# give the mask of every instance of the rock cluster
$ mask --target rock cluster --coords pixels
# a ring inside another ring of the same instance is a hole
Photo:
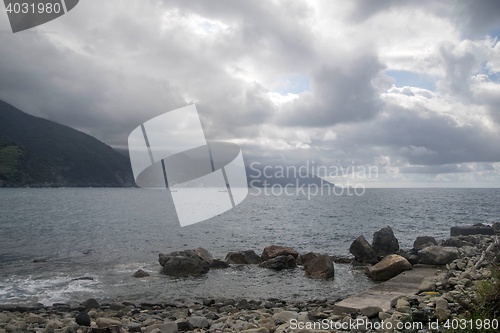
[[[285,246],[272,245],[265,248],[260,256],[256,254],[254,250],[248,250],[228,253],[224,261],[215,258],[206,250],[202,248],[172,252],[168,254],[159,254],[159,262],[162,267],[162,273],[167,275],[179,277],[186,276],[195,276],[202,275],[208,272],[210,268],[227,268],[230,264],[243,265],[249,265],[258,264],[260,267],[275,270],[293,269],[302,264],[307,276],[318,279],[328,279],[334,277],[334,263],[333,258],[325,254],[309,253],[301,255],[293,248]],[[144,277],[147,273],[140,270],[133,275],[136,277]]]

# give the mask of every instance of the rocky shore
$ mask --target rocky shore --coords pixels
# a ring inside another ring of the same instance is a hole
[[[40,304],[30,305],[0,305],[0,333],[28,332],[39,333],[134,332],[157,333],[182,332],[240,332],[244,333],[327,332],[443,332],[446,321],[461,317],[477,296],[475,288],[479,282],[491,279],[493,272],[491,261],[483,256],[484,251],[499,240],[495,234],[471,234],[454,230],[456,236],[438,242],[431,237],[418,237],[412,250],[402,251],[391,236],[392,230],[385,228],[375,234],[371,245],[362,237],[355,240],[351,249],[357,259],[367,262],[367,274],[377,280],[385,280],[395,273],[410,269],[415,262],[442,265],[437,275],[422,281],[419,293],[413,296],[395,297],[391,303],[392,307],[389,311],[367,307],[358,313],[338,314],[335,310],[336,301],[320,296],[307,301],[289,302],[273,298],[262,300],[240,299],[202,299],[197,302],[183,303],[164,302],[135,304],[130,302],[106,303],[91,299],[79,304],[54,304],[48,308]],[[264,258],[247,251],[229,254],[224,260],[215,260],[203,251],[190,250],[159,256],[164,274],[172,273],[173,267],[185,267],[174,274],[183,275],[191,269],[189,265],[182,263],[180,257],[189,257],[198,269],[197,274],[204,274],[209,270],[229,264],[260,264],[263,268],[280,269],[291,269],[301,264],[312,278],[328,279],[333,276],[333,259],[329,256],[318,254],[300,254],[288,247],[266,247]],[[390,274],[374,267],[381,264],[385,267],[391,267]]]

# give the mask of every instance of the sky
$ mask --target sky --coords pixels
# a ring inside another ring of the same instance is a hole
[[[324,177],[340,185],[362,184],[367,187],[500,187],[500,0],[433,1],[359,0],[344,1],[142,0],[84,0],[68,13],[48,23],[22,32],[12,33],[6,12],[0,9],[0,98],[28,113],[67,125],[89,134],[116,148],[127,149],[127,138],[132,130],[147,120],[171,110],[196,103],[207,139],[233,142],[240,145],[246,161],[270,165],[316,165],[332,171]]]

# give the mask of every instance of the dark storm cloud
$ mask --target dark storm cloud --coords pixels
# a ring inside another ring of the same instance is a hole
[[[454,17],[457,26],[462,27],[461,31],[463,36],[469,38],[475,38],[483,36],[488,33],[493,29],[499,27],[500,23],[500,1],[496,0],[464,0],[456,3],[454,8],[456,14]]]
[[[323,127],[345,122],[357,122],[372,118],[379,112],[383,104],[379,97],[379,92],[371,82],[381,73],[384,67],[373,54],[353,56],[348,62],[340,61],[333,65],[325,65],[314,73],[312,79],[312,91],[303,94],[297,99],[284,105],[277,122],[290,126],[304,126]]]

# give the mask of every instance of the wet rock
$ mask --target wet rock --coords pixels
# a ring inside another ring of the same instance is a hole
[[[133,277],[137,278],[141,278],[146,277],[151,275],[147,272],[141,269],[140,269],[134,273],[133,276]]]
[[[90,327],[91,325],[91,319],[88,313],[84,311],[79,313],[78,314],[75,319],[76,323],[81,326],[85,326]]]
[[[365,307],[361,309],[360,308],[360,313],[370,319],[375,318],[379,316],[379,313],[383,311],[380,307],[372,306],[368,307]]]
[[[451,227],[450,232],[450,236],[456,236],[477,235],[495,235],[495,231],[492,227],[481,224],[475,224],[477,225],[469,226],[459,226]]]
[[[82,307],[83,306],[87,309],[98,309],[100,306],[99,302],[95,299],[91,298],[82,303]]]
[[[435,265],[445,265],[450,263],[459,258],[460,255],[458,250],[456,248],[452,247],[433,246],[429,246],[419,251],[420,263],[424,264]]]
[[[394,235],[392,228],[389,226],[387,226],[374,233],[373,238],[372,246],[375,251],[378,255],[382,257],[391,254],[393,254],[399,250],[399,243],[397,239]]]
[[[246,250],[244,251],[230,252],[227,254],[225,259],[226,263],[231,264],[260,264],[262,261],[261,257],[256,254],[255,251],[251,250]]]
[[[250,304],[247,299],[242,299],[236,304],[236,308],[240,310],[245,309],[250,309]]]
[[[274,245],[272,245],[264,248],[264,249],[261,256],[262,260],[264,261],[280,256],[289,256],[289,255],[293,256],[295,260],[296,260],[299,255],[299,253],[292,248],[290,247]]]
[[[349,249],[350,253],[354,255],[355,259],[359,262],[364,263],[374,264],[378,262],[378,255],[376,252],[362,234],[352,243]]]
[[[369,267],[367,271],[368,275],[372,280],[379,281],[385,281],[390,279],[398,275],[404,271],[412,269],[412,265],[404,257],[394,254],[384,257],[379,263]]]
[[[315,258],[307,262],[304,268],[305,268],[306,275],[312,278],[321,279],[326,279],[334,277],[334,264],[332,259],[327,255],[320,255]]]
[[[300,265],[304,265],[311,260],[315,258],[319,255],[319,253],[309,252],[304,254],[299,254],[299,255],[297,259],[297,264]]]
[[[292,255],[281,255],[277,257],[274,257],[263,262],[259,265],[261,267],[275,270],[292,269],[297,267],[295,259]]]
[[[438,245],[434,237],[430,236],[418,236],[414,242],[413,245],[413,249],[418,250],[420,250],[426,247],[434,245]]]
[[[193,250],[187,250],[183,251],[173,252],[169,254],[159,254],[159,264],[163,267],[162,272],[163,274],[171,276],[197,276],[205,274],[209,271],[209,264],[204,260]]]
[[[216,269],[220,269],[229,268],[230,266],[227,262],[217,259],[213,259],[211,263],[210,264],[210,268]]]
[[[38,315],[31,313],[29,313],[25,319],[25,322],[29,324],[31,323],[35,323],[40,324],[45,323],[46,319]]]

